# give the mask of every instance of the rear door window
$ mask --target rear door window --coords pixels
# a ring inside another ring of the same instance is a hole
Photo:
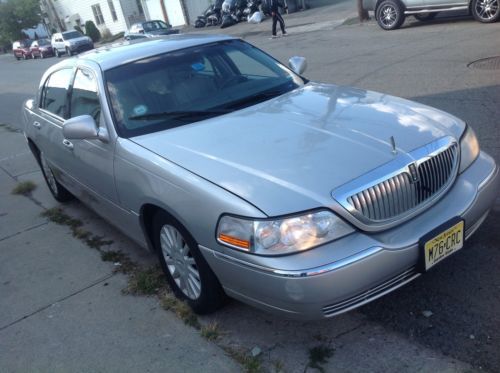
[[[65,68],[52,73],[47,80],[43,89],[41,99],[40,107],[45,110],[61,118],[66,119],[68,118],[68,91],[73,72],[72,68]]]

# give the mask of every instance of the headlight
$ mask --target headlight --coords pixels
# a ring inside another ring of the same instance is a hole
[[[460,164],[459,173],[461,173],[467,169],[479,155],[480,149],[478,141],[474,132],[470,126],[467,127],[460,141],[461,157]]]
[[[217,227],[217,239],[219,243],[242,251],[262,255],[282,255],[306,250],[349,234],[354,231],[352,227],[329,211],[322,210],[297,216],[279,219],[261,219],[255,220],[227,215],[222,216]]]

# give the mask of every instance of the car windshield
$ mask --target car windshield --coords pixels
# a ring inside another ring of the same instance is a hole
[[[164,29],[166,29],[170,27],[165,23],[162,21],[150,21],[152,22],[147,22],[143,23],[143,28],[146,32]]]
[[[50,43],[51,42],[46,39],[39,39],[38,41],[38,45],[41,46],[49,45]]]
[[[231,112],[281,95],[305,84],[303,79],[262,51],[240,40],[231,40],[189,48],[147,58],[114,68],[105,72],[106,83],[118,132],[124,138],[168,129]]]
[[[68,40],[78,38],[82,36],[79,32],[75,31],[70,31],[72,32],[67,32],[62,34],[64,39],[64,40]]]

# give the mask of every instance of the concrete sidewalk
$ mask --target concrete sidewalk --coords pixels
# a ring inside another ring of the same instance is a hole
[[[214,344],[203,339],[197,330],[182,323],[173,313],[163,311],[156,297],[123,296],[120,291],[127,286],[127,276],[113,272],[114,263],[102,262],[99,253],[73,237],[68,227],[57,225],[40,216],[45,209],[57,205],[44,185],[40,171],[26,145],[23,135],[3,125],[0,132],[0,372],[77,372],[120,372],[127,371],[158,372],[162,371],[189,372],[200,370],[211,372],[233,372],[241,370],[239,365]],[[139,254],[143,252],[107,225],[96,223],[96,217],[90,214],[99,233],[113,239],[115,248]],[[31,197],[12,195],[11,191],[19,181],[28,179],[36,182],[38,186]],[[85,222],[89,212],[76,201],[65,209]],[[133,259],[145,262],[151,261],[154,257],[144,252],[144,257]]]
[[[323,30],[331,30],[341,25],[347,20],[357,16],[356,5],[354,1],[346,0],[332,0],[327,2],[323,1],[317,1],[312,3],[312,7],[308,10],[295,12],[290,14],[283,14],[287,32],[293,34]],[[270,16],[265,19],[261,24],[251,24],[246,22],[242,22],[227,28],[221,29],[220,26],[213,26],[201,28],[196,28],[189,26],[182,29],[182,32],[198,33],[227,34],[244,38],[259,34],[271,36],[271,30],[272,24]]]

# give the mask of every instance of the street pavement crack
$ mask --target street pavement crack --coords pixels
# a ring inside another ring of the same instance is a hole
[[[16,236],[32,230],[48,224],[48,222],[44,222],[27,228],[23,230],[4,237],[0,237],[0,242],[1,242]]]
[[[26,319],[43,311],[47,309],[53,305],[64,301],[89,289],[107,280],[115,275],[117,273],[111,273],[100,278],[86,286],[69,294],[58,299],[57,300],[39,308],[36,310],[8,324],[0,327],[0,332]]]

